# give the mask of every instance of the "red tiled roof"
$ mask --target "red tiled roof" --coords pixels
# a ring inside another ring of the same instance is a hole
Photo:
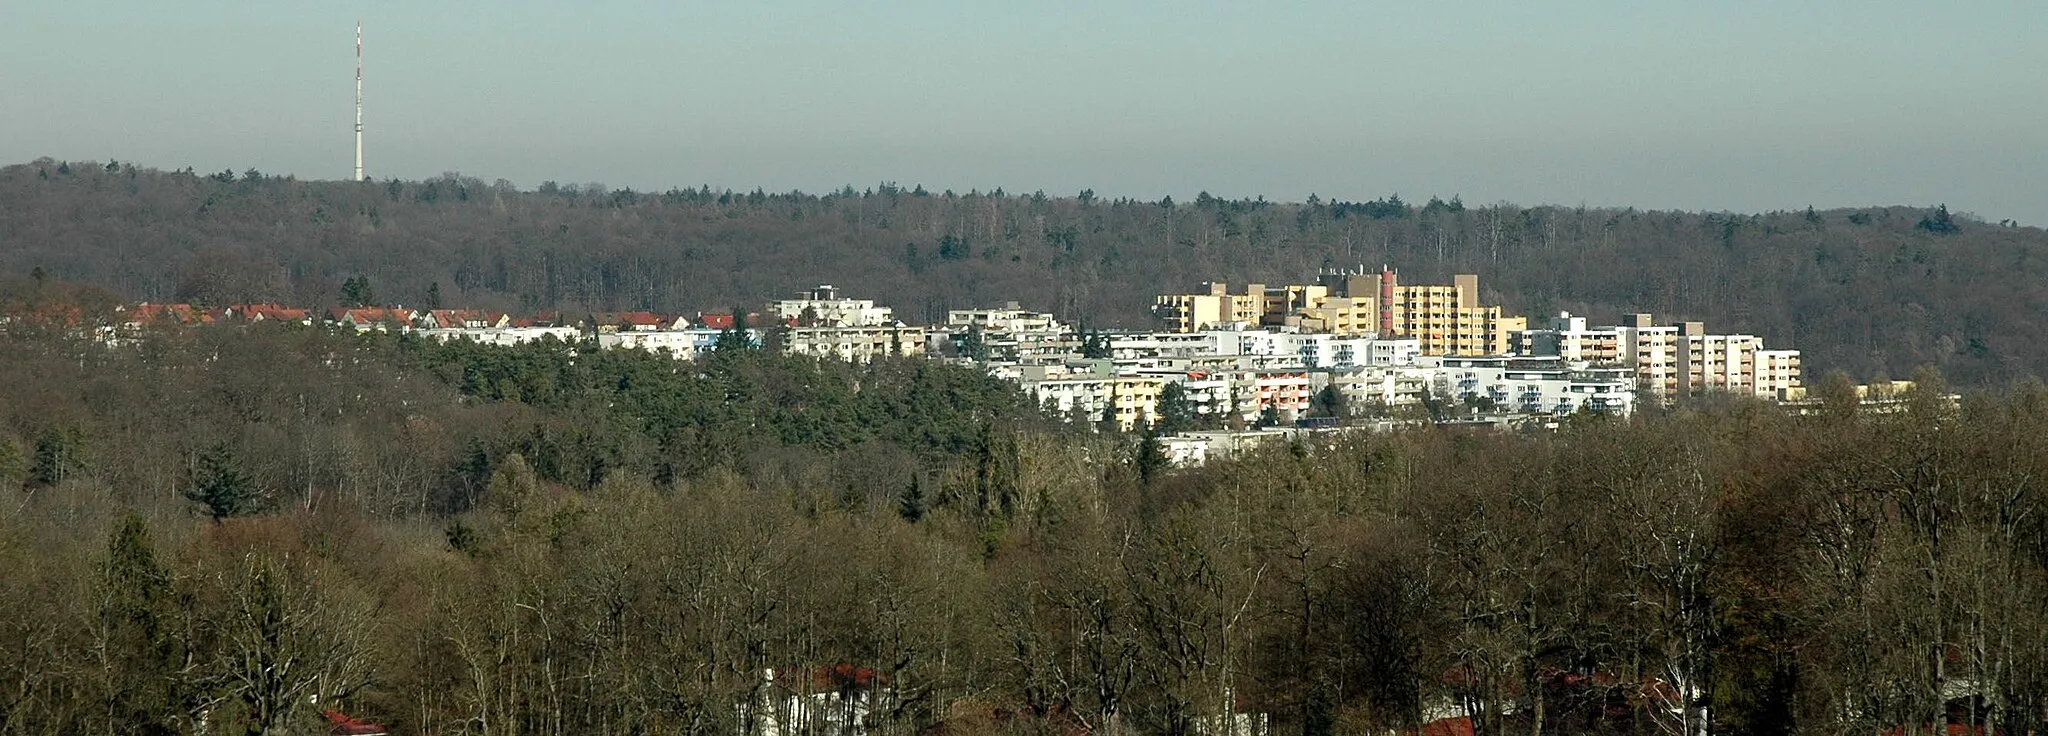
[[[329,710],[322,713],[328,724],[328,733],[332,736],[382,736],[388,732],[385,726],[352,718],[338,711]]]
[[[283,321],[302,321],[308,318],[309,314],[307,309],[285,307],[277,304],[245,304],[230,308],[231,312],[238,315],[244,319],[253,320],[265,319]]]

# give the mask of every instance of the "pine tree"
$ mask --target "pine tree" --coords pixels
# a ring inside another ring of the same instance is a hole
[[[177,733],[176,717],[183,709],[179,666],[184,657],[182,645],[172,630],[172,577],[157,561],[147,523],[131,512],[109,540],[107,561],[100,567],[96,630],[110,656],[102,661],[105,691],[102,711],[110,721],[106,725],[111,732],[144,734]]]
[[[1171,464],[1157,433],[1148,429],[1140,439],[1135,451],[1135,465],[1141,484],[1151,485],[1153,481],[1164,474]]]
[[[53,428],[46,430],[37,438],[33,462],[29,477],[31,484],[39,486],[52,486],[83,472],[86,468],[82,434],[76,430],[61,430]]]
[[[254,481],[242,468],[230,448],[224,442],[206,449],[198,457],[192,483],[184,493],[185,498],[202,504],[216,524],[227,518],[254,512],[257,508],[260,496]]]
[[[913,472],[910,484],[906,487],[898,501],[898,513],[904,520],[914,523],[920,522],[927,512],[927,501],[920,474]]]

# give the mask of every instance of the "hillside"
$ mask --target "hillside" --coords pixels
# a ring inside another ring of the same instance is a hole
[[[19,280],[39,267],[50,278],[99,284],[128,299],[335,303],[344,278],[366,276],[379,300],[424,305],[435,302],[513,309],[708,309],[761,300],[820,282],[883,300],[909,320],[939,320],[946,309],[1014,300],[1095,326],[1146,325],[1151,295],[1211,280],[1275,282],[1306,279],[1323,267],[1392,264],[1411,282],[1435,281],[1457,272],[1477,272],[1489,299],[1535,317],[1563,309],[1605,320],[1634,310],[1707,321],[1716,331],[1747,332],[1805,351],[1810,374],[1841,368],[1859,377],[1901,376],[1930,363],[1961,385],[1996,386],[2048,366],[2048,343],[2039,340],[2048,303],[2048,233],[1960,218],[1930,229],[1932,209],[1902,207],[1747,215],[1400,201],[1275,203],[1258,200],[1139,201],[1008,193],[935,193],[892,185],[822,194],[737,193],[700,188],[655,193],[547,183],[534,192],[454,174],[427,181],[305,182],[251,172],[202,175],[117,164],[37,162],[0,168],[0,274]]]

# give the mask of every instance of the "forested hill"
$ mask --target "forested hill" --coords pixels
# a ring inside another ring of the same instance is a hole
[[[1258,200],[1139,201],[997,192],[958,194],[888,186],[823,194],[735,193],[704,188],[649,192],[550,183],[533,192],[454,175],[426,181],[304,182],[254,172],[198,174],[107,164],[41,160],[0,169],[0,273],[18,280],[39,266],[49,278],[102,284],[127,298],[219,303],[276,299],[310,306],[335,303],[342,279],[366,275],[379,300],[428,306],[432,288],[446,304],[513,309],[723,309],[824,282],[879,299],[913,322],[942,319],[944,310],[1014,300],[1094,326],[1143,326],[1152,295],[1209,280],[1283,282],[1309,279],[1322,267],[1393,264],[1408,282],[1434,282],[1456,272],[1480,273],[1486,298],[1536,318],[1563,309],[1605,320],[1633,310],[1708,321],[1713,330],[1762,334],[1772,346],[1802,348],[1811,374],[1841,368],[1859,377],[1905,375],[1930,363],[1962,385],[1997,385],[2048,366],[2043,310],[2048,307],[2048,237],[2042,230],[1985,223],[1932,208],[1902,207],[1748,215],[1401,201],[1275,203]]]

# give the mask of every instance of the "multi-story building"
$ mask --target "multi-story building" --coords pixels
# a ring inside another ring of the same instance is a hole
[[[1498,305],[1483,306],[1478,303],[1478,276],[1470,274],[1458,274],[1451,285],[1396,286],[1395,291],[1397,302],[1392,306],[1397,335],[1418,339],[1423,355],[1504,355],[1512,350],[1511,334],[1526,329],[1526,318],[1507,316]]]
[[[925,328],[899,325],[886,326],[834,327],[792,327],[784,329],[780,336],[782,349],[793,354],[827,357],[854,362],[868,362],[879,358],[916,356],[925,354],[927,337]]]
[[[1070,375],[1036,378],[1026,377],[1019,381],[1026,393],[1041,406],[1053,412],[1095,422],[1107,419],[1115,422],[1122,431],[1130,431],[1152,424],[1158,416],[1157,402],[1166,382],[1165,378],[1154,376]]]
[[[1708,334],[1703,322],[1691,321],[1657,327],[1649,314],[1632,314],[1616,329],[1620,337],[1620,362],[1634,369],[1640,388],[1665,401],[1679,396],[1709,392],[1720,392],[1763,398],[1777,398],[1782,390],[1802,385],[1802,367],[1797,350],[1766,350],[1762,338],[1751,335]]]
[[[1430,389],[1433,371],[1413,366],[1374,365],[1329,371],[1329,380],[1343,403],[1353,413],[1383,413],[1421,406]]]
[[[1260,324],[1266,309],[1265,288],[1263,284],[1248,284],[1244,294],[1230,294],[1226,282],[1206,282],[1201,291],[1193,294],[1161,295],[1155,299],[1154,311],[1169,331],[1186,333],[1230,326],[1255,326]]]
[[[462,340],[486,345],[509,346],[551,339],[566,343],[574,343],[582,337],[582,331],[574,327],[483,327],[475,328],[452,327],[419,330],[418,335],[444,343],[455,340]]]
[[[652,353],[666,351],[675,358],[684,360],[693,359],[710,352],[724,331],[704,328],[693,328],[682,330],[638,331],[623,331],[597,334],[600,347],[608,349],[621,348],[646,350]]]
[[[1803,368],[1799,350],[1770,350],[1758,349],[1755,354],[1755,394],[1768,398],[1778,396],[1794,390],[1803,390]]]
[[[1285,421],[1293,421],[1307,413],[1315,393],[1315,381],[1311,372],[1305,369],[1235,371],[1220,375],[1232,385],[1232,414],[1246,422],[1256,422],[1269,406]]]
[[[1555,357],[1567,362],[1603,365],[1620,364],[1622,360],[1622,331],[1620,327],[1588,328],[1586,319],[1563,311],[1544,328],[1519,331],[1511,335],[1511,353],[1517,355]]]
[[[770,302],[766,310],[771,318],[785,324],[794,324],[800,327],[883,327],[895,323],[892,308],[879,306],[872,300],[859,300],[841,297],[837,289],[830,285],[821,285],[815,289],[797,293],[793,298]]]
[[[1317,284],[1271,287],[1249,283],[1242,294],[1230,294],[1226,284],[1210,282],[1205,293],[1159,296],[1154,307],[1170,332],[1195,332],[1219,326],[1291,327],[1303,331],[1352,336],[1407,337],[1417,339],[1422,355],[1472,355],[1507,354],[1511,349],[1511,334],[1527,328],[1525,318],[1508,316],[1498,305],[1479,305],[1478,277],[1471,274],[1456,275],[1450,285],[1400,285],[1394,271],[1384,268],[1376,275],[1353,270],[1320,274]]]
[[[1051,314],[1023,310],[1017,302],[1009,302],[1004,307],[985,309],[950,310],[947,315],[947,327],[954,329],[965,329],[975,327],[989,333],[1007,333],[1011,332],[1044,333],[1052,332],[1063,333],[1072,332],[1071,328],[1060,322]]]
[[[1432,392],[1439,396],[1458,401],[1476,401],[1483,398],[1497,409],[1520,413],[1567,414],[1582,410],[1622,415],[1632,412],[1635,399],[1635,388],[1625,368],[1575,369],[1554,358],[1532,358],[1501,356],[1449,356],[1441,358],[1432,375]]]

